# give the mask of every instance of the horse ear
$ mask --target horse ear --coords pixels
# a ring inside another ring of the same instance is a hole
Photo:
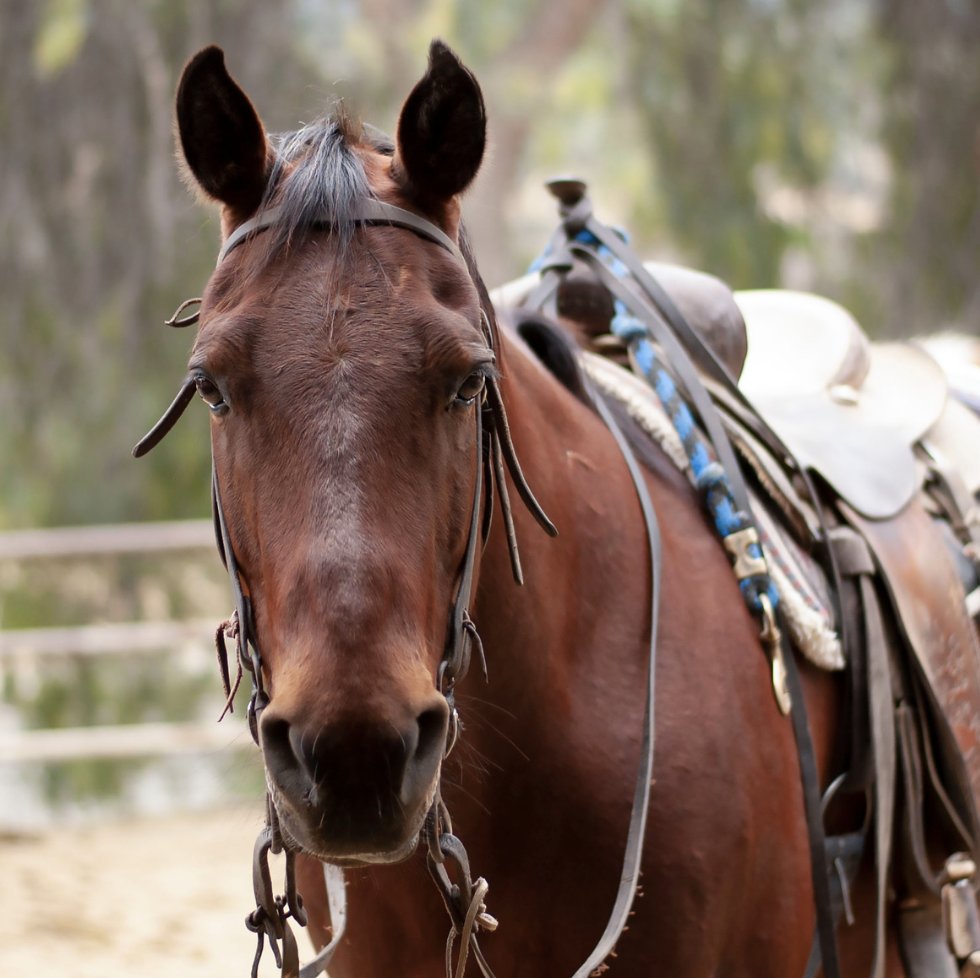
[[[176,115],[181,148],[188,168],[202,190],[210,197],[232,208],[239,218],[247,217],[260,205],[268,174],[268,148],[264,128],[252,103],[226,70],[223,50],[210,45],[194,56],[183,70],[176,95]]]
[[[442,41],[434,40],[430,46],[428,70],[409,95],[402,108],[397,129],[397,151],[392,172],[410,194],[418,197],[424,202],[442,202],[466,189],[476,175],[483,157],[486,141],[486,117],[482,93],[474,76]]]

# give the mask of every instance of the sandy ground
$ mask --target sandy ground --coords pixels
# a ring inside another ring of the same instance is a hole
[[[4,978],[117,978],[249,978],[255,940],[242,923],[253,904],[250,879],[251,850],[262,819],[258,809],[241,807],[233,810],[65,830],[39,837],[0,837],[0,975]],[[276,972],[268,952],[261,970],[263,978]],[[281,879],[281,865],[273,868],[273,880]],[[306,958],[306,940],[300,936],[302,958]]]

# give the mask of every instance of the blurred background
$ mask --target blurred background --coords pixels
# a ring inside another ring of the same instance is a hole
[[[59,824],[123,813],[206,806],[219,797],[261,797],[261,777],[237,720],[213,726],[222,703],[208,633],[231,607],[207,528],[209,449],[205,411],[191,412],[159,448],[137,463],[129,449],[167,405],[182,377],[191,337],[161,325],[181,299],[199,294],[215,259],[217,223],[181,185],[174,159],[171,100],[182,64],[201,46],[216,41],[272,131],[295,128],[343,99],[360,116],[391,132],[403,97],[423,70],[430,37],[445,37],[476,73],[486,93],[493,147],[465,211],[488,284],[520,276],[552,231],[556,212],[541,183],[559,172],[586,178],[601,218],[627,227],[642,254],[706,269],[737,287],[787,286],[821,292],[847,305],[874,337],[906,336],[949,328],[980,334],[980,5],[974,0],[344,0],[5,0],[0,6],[0,764],[0,828]]]
[[[556,217],[542,180],[566,171],[588,179],[601,217],[627,226],[642,252],[706,269],[738,287],[786,286],[813,289],[844,303],[876,337],[906,335],[949,327],[980,333],[980,3],[966,0],[458,0],[6,0],[0,7],[0,290],[0,460],[0,529],[205,515],[208,449],[204,417],[190,417],[159,450],[137,464],[128,449],[168,401],[181,378],[190,338],[160,325],[181,299],[199,293],[215,258],[217,224],[181,185],[174,160],[171,102],[182,64],[202,45],[217,41],[271,131],[295,128],[343,98],[366,119],[391,132],[404,96],[424,69],[428,40],[438,34],[454,46],[486,89],[493,148],[465,211],[489,285],[519,275],[544,244]]]

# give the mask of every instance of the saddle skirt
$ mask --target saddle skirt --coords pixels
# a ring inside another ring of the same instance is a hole
[[[854,319],[840,305],[816,296],[783,290],[736,292],[734,297],[744,317],[748,336],[748,354],[738,385],[803,466],[818,473],[857,511],[870,519],[886,519],[897,514],[916,495],[922,479],[912,447],[940,420],[946,406],[948,385],[942,369],[924,349],[910,344],[896,343],[870,344]]]

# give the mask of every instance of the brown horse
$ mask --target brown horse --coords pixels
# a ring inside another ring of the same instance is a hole
[[[444,970],[445,914],[416,844],[439,787],[475,869],[491,883],[487,902],[500,928],[483,939],[483,952],[500,978],[570,976],[595,946],[617,891],[641,742],[650,622],[651,572],[640,504],[615,439],[592,407],[546,368],[516,333],[498,325],[461,230],[459,196],[475,178],[486,144],[484,107],[478,83],[445,46],[435,43],[427,71],[401,108],[395,144],[341,116],[273,141],[215,47],[201,52],[186,67],[176,100],[180,139],[189,172],[205,195],[220,204],[226,248],[205,292],[189,378],[211,409],[213,454],[226,540],[241,585],[263,690],[256,723],[284,843],[300,851],[296,871],[316,942],[327,942],[329,925],[320,860],[348,868],[349,928],[330,968],[334,976],[428,978]],[[731,568],[689,485],[667,458],[651,448],[644,477],[662,528],[661,620],[656,661],[656,756],[639,897],[608,966],[622,976],[793,978],[804,973],[814,934],[814,904],[797,754],[790,722],[777,710],[756,622],[746,609]],[[558,529],[557,539],[541,533],[529,508],[512,512],[526,584],[514,584],[499,485],[489,535],[474,556],[471,613],[487,654],[489,684],[474,670],[454,695],[464,725],[456,751],[443,760],[455,720],[437,681],[470,543],[483,437],[475,420],[491,383],[506,404],[512,438],[533,491]],[[823,783],[834,773],[839,679],[802,668]],[[871,960],[872,889],[860,881],[852,896],[858,923],[840,935],[843,974],[867,975]],[[419,221],[364,220],[364,199],[398,207]],[[886,973],[903,974],[893,950]],[[245,225],[274,208],[275,221]]]

